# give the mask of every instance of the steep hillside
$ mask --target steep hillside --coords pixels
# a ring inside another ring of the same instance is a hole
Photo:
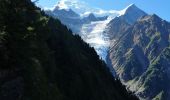
[[[126,30],[121,37],[115,44],[111,46],[110,55],[110,57],[112,61],[113,66],[115,69],[118,75],[121,79],[130,89],[134,91],[141,97],[147,100],[159,98],[159,100],[169,100],[170,98],[168,97],[169,93],[169,74],[169,59],[170,61],[169,55],[170,57],[169,50],[169,45],[170,23],[169,23],[164,20],[163,20],[156,15],[154,14],[155,15],[151,15],[143,17],[137,22]]]
[[[47,16],[43,11],[36,7],[34,5],[30,0],[0,0],[0,100],[138,100],[132,93],[128,93],[124,86],[122,86],[119,80],[115,80],[110,73],[106,67],[105,63],[101,61],[93,48],[89,47],[89,45],[83,42],[79,36],[73,36],[71,30],[68,30],[66,26],[62,25],[60,21]]]

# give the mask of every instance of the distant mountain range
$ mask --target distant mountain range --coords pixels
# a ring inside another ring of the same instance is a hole
[[[154,14],[150,15],[146,13],[137,7],[133,4],[124,9],[119,11],[113,10],[107,11],[100,9],[94,9],[90,7],[82,6],[81,5],[82,2],[78,2],[78,0],[74,3],[70,5],[71,1],[66,0],[65,2],[61,1],[58,4],[55,9],[46,11],[46,13],[55,18],[60,19],[63,24],[67,25],[68,28],[72,29],[74,34],[79,34],[85,42],[90,43],[90,46],[94,47],[98,54],[108,65],[112,73],[121,79],[122,82],[127,85],[127,88],[135,92],[141,99],[148,100],[154,99],[155,100],[169,100],[170,98],[170,53],[170,49],[169,44],[170,40],[169,36],[170,32],[170,23],[162,19],[158,16]],[[61,3],[65,5],[65,8],[60,7]],[[76,3],[79,3],[79,7],[75,7]],[[103,11],[103,12],[99,14],[99,11]],[[83,11],[79,10],[83,9]],[[84,9],[89,8],[91,9]]]

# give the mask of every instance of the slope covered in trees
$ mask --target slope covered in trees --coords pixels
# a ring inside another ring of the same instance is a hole
[[[131,93],[128,93],[124,86],[122,86],[119,80],[114,80],[112,76],[106,67],[105,63],[100,60],[93,48],[89,47],[89,45],[83,42],[79,36],[73,36],[71,30],[68,30],[66,26],[62,25],[60,21],[47,16],[29,0],[0,0],[0,100],[134,100],[138,99]]]

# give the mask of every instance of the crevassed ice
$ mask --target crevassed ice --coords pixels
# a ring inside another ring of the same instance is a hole
[[[105,33],[104,31],[105,31],[107,25],[110,21],[110,19],[111,21],[113,17],[114,16],[110,17],[106,20],[102,21],[98,21],[92,22],[88,24],[84,24],[82,27],[81,31],[81,35],[84,41],[90,44],[90,46],[94,47],[97,53],[101,58],[102,60],[106,61],[106,57],[108,53],[109,45],[110,45],[109,38]]]

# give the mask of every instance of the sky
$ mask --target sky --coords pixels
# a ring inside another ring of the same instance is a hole
[[[79,1],[83,1],[89,4],[90,6],[103,9],[106,10],[121,10],[127,7],[127,6],[131,4],[135,4],[136,6],[144,11],[149,14],[156,14],[161,17],[161,18],[170,22],[170,0],[81,0]],[[53,5],[56,5],[59,0],[39,0],[38,3],[38,5],[44,8],[51,8],[55,6]]]

